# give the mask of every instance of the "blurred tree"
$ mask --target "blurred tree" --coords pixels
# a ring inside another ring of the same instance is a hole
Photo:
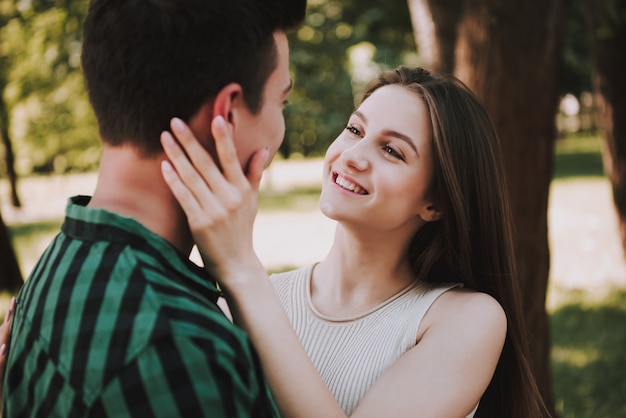
[[[568,10],[565,19],[565,31],[563,51],[563,69],[560,87],[560,94],[563,95],[570,93],[579,98],[583,92],[592,92],[592,87],[591,78],[592,64],[590,54],[590,48],[589,23],[590,25],[588,0],[571,0],[568,6]]]
[[[295,84],[289,100],[292,104],[286,108],[287,130],[280,152],[285,157],[297,154],[308,156],[322,155],[347,121],[347,117],[354,109],[354,96],[358,97],[364,82],[370,80],[380,68],[393,67],[416,55],[410,19],[407,13],[406,4],[400,1],[388,2],[377,0],[309,0],[306,22],[297,32],[290,35],[291,51],[291,64]]]
[[[458,35],[458,26],[465,2],[461,0],[408,0],[416,44],[418,45],[420,59],[423,66],[427,68],[450,73],[454,72],[456,59],[455,52]]]
[[[66,125],[79,126],[75,131],[86,130],[93,131],[94,122],[89,126],[89,112],[79,111],[84,90],[79,72],[80,26],[86,10],[87,0],[34,0],[26,1],[0,0],[0,133],[2,140],[3,170],[9,179],[11,187],[11,200],[13,205],[20,206],[20,201],[17,190],[17,173],[13,139],[19,138],[17,150],[28,159],[32,156],[43,156],[42,160],[59,158],[58,153],[76,149],[77,140],[64,147],[51,148],[48,144],[59,138],[72,138]],[[23,282],[7,228],[0,215],[0,289],[13,292],[18,290]],[[79,120],[76,124],[67,123],[68,119]],[[36,139],[32,146],[28,147],[30,138]],[[80,119],[75,115],[87,115]],[[34,132],[39,133],[28,138]]]
[[[15,168],[15,156],[10,135],[10,118],[6,103],[2,94],[0,94],[0,135],[2,139],[2,142],[6,175],[8,176],[12,205],[15,207],[21,207],[21,200],[20,200],[17,186],[18,178]],[[3,64],[5,60],[4,57],[0,57],[0,92],[4,91],[4,87],[7,81],[2,78],[4,74],[2,70]]]
[[[12,205],[16,208],[21,206],[17,185],[18,178],[15,169],[15,158],[10,133],[10,121],[9,112],[5,101],[4,94],[5,89],[8,82],[8,73],[10,66],[10,59],[3,41],[0,45],[0,134],[2,141],[2,146],[0,150],[4,158],[4,170],[9,180],[11,199]],[[17,17],[18,15],[13,5],[5,0],[0,3],[0,28],[6,27],[8,22]]]
[[[515,239],[518,270],[523,290],[522,300],[527,322],[531,325],[532,362],[540,389],[548,405],[552,406],[552,394],[550,372],[550,345],[547,313],[545,307],[549,270],[549,255],[547,225],[547,216],[549,185],[552,177],[553,143],[556,131],[555,118],[559,96],[559,74],[562,54],[563,16],[562,0],[458,0],[450,2],[454,10],[461,10],[460,14],[433,23],[431,39],[437,41],[443,34],[457,33],[452,63],[445,63],[441,60],[451,55],[442,52],[428,63],[437,69],[449,68],[477,94],[488,109],[499,134],[517,234]],[[411,0],[409,4],[413,15],[413,22],[421,22],[435,16],[439,2],[435,0]],[[451,28],[437,28],[444,24],[455,25]],[[418,48],[434,48],[419,43]]]
[[[13,249],[9,232],[0,213],[0,291],[7,291],[11,293],[16,293],[20,288],[23,283],[23,280],[15,254]]]
[[[17,11],[13,18],[8,20],[0,32],[3,52],[11,59],[4,72],[7,81],[3,93],[12,128],[12,135],[16,148],[16,158],[19,171],[26,173],[34,171],[44,173],[91,169],[97,165],[99,154],[99,145],[95,120],[87,99],[80,68],[81,24],[86,12],[88,0],[32,0],[27,2],[13,2]]]
[[[590,7],[593,60],[593,81],[600,120],[606,143],[604,150],[604,168],[612,186],[614,203],[617,211],[623,250],[626,258],[626,82],[624,78],[626,71],[626,0],[593,0],[588,2]]]

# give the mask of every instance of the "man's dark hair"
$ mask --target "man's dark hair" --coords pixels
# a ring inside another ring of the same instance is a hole
[[[186,121],[195,114],[203,104],[214,98],[221,88],[232,82],[239,83],[243,89],[245,102],[254,114],[262,107],[264,85],[277,64],[277,52],[273,34],[276,30],[289,30],[298,26],[304,19],[306,0],[92,0],[83,30],[82,64],[90,100],[99,124],[100,133],[104,141],[112,145],[133,144],[146,155],[153,155],[161,150],[159,139],[160,133],[169,127],[169,120],[176,115]]]

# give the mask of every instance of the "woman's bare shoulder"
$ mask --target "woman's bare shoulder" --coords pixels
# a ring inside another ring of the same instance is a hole
[[[454,288],[441,295],[433,304],[425,316],[421,328],[421,334],[434,327],[445,330],[464,330],[463,335],[467,334],[469,339],[471,334],[484,338],[500,340],[504,341],[507,327],[507,318],[506,313],[500,303],[493,297],[485,293],[463,288]]]

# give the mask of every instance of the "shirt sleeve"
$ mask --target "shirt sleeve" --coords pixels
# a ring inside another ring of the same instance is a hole
[[[279,415],[265,383],[257,357],[252,347],[234,346],[199,338],[173,337],[162,339],[149,346],[119,373],[108,382],[93,406],[91,416],[140,417],[152,416],[157,417],[274,417]]]

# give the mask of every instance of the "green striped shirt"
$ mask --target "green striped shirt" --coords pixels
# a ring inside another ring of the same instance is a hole
[[[20,292],[13,322],[5,376],[3,408],[5,417],[73,417],[78,416],[149,417],[262,417],[278,415],[264,378],[256,353],[245,333],[228,321],[216,304],[219,294],[213,278],[164,240],[133,220],[103,210],[86,208],[89,197],[80,196],[70,199],[61,231],[44,253]]]

